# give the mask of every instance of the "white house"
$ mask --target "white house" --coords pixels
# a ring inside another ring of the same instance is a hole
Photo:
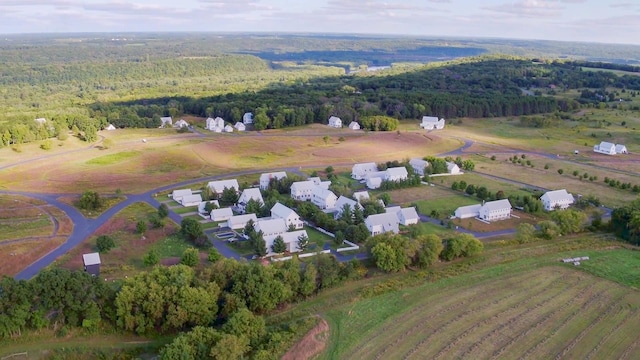
[[[178,128],[189,127],[189,123],[183,119],[180,119],[174,124],[173,125],[174,128]]]
[[[261,232],[266,242],[267,237],[274,237],[282,234],[286,232],[288,228],[286,224],[284,219],[277,218],[275,219],[259,219],[255,222],[254,226],[255,232]]]
[[[502,199],[500,200],[492,201],[484,203],[481,207],[479,213],[479,218],[486,221],[493,221],[507,219],[511,217],[512,207],[508,199]]]
[[[382,178],[386,181],[392,181],[396,182],[400,181],[405,180],[408,178],[408,173],[406,168],[404,167],[395,167],[391,168],[388,168],[385,172],[384,178]]]
[[[296,200],[305,201],[309,201],[312,199],[312,195],[313,189],[317,187],[313,181],[306,180],[308,181],[303,181],[295,182],[291,185],[290,189],[291,197]]]
[[[617,153],[616,150],[616,146],[615,144],[603,141],[599,144],[594,146],[594,152],[610,155],[614,155]]]
[[[208,201],[202,201],[202,202],[198,204],[198,213],[202,214],[206,214],[207,213],[205,209],[207,204],[211,203],[215,204],[215,206],[219,208],[220,206],[218,200],[212,200]]]
[[[210,216],[211,220],[215,222],[227,221],[229,219],[234,215],[232,209],[227,207],[228,208],[223,208],[215,209],[211,211]]]
[[[369,189],[374,190],[380,188],[380,187],[382,183],[382,178],[380,177],[371,177],[366,180],[366,187]]]
[[[362,163],[353,165],[352,170],[351,177],[356,180],[361,180],[365,179],[367,175],[371,173],[378,172],[378,168],[376,164],[376,163],[371,162],[369,163]]]
[[[339,117],[333,116],[332,115],[329,119],[328,124],[329,127],[338,128],[342,128],[342,121]]]
[[[187,195],[183,196],[180,202],[182,205],[186,207],[191,206],[195,206],[199,205],[202,201],[202,198],[200,194],[190,194],[192,195]]]
[[[206,129],[215,132],[222,132],[225,126],[224,120],[223,119],[219,117],[213,118],[209,117],[206,121]]]
[[[315,186],[312,192],[312,196],[311,201],[322,210],[335,208],[337,200],[337,196],[330,190]]]
[[[264,238],[267,251],[267,256],[271,256],[275,255],[272,248],[273,243],[278,236],[281,236],[286,246],[286,252],[292,253],[302,251],[298,246],[298,241],[301,236],[308,237],[306,230],[297,230],[299,231],[285,232],[279,235],[271,236],[265,236]]]
[[[231,217],[227,220],[227,227],[235,230],[242,229],[246,226],[249,221],[257,222],[257,218],[256,214],[250,213],[252,214],[235,215]]]
[[[422,121],[420,125],[420,127],[425,129],[426,130],[432,130],[436,129],[440,130],[444,128],[445,126],[445,120],[443,119],[439,119],[438,117],[428,116],[423,116]]]
[[[361,128],[359,123],[354,121],[353,121],[348,125],[349,129],[354,130],[360,130]]]
[[[398,207],[393,207],[385,208],[385,213],[393,213],[397,216],[399,223],[406,226],[412,225],[418,223],[420,219],[415,207],[402,208]]]
[[[394,213],[383,213],[381,214],[376,214],[368,216],[365,220],[365,224],[372,236],[388,232],[399,233],[399,221],[397,215]]]
[[[626,146],[621,144],[616,144],[615,147],[616,154],[628,154],[628,152]]]
[[[240,122],[236,122],[236,125],[235,123],[234,128],[238,131],[245,131],[246,129],[246,125],[244,123]]]
[[[412,168],[414,172],[415,173],[421,176],[425,176],[425,169],[429,164],[427,161],[419,158],[414,158],[410,159],[409,164]]]
[[[271,218],[276,218],[283,219],[287,227],[293,226],[296,229],[302,229],[304,226],[303,220],[300,217],[294,210],[278,202],[271,209]]]
[[[160,117],[161,123],[160,127],[165,127],[172,126],[173,122],[172,117],[168,116],[170,117]]]
[[[253,124],[253,114],[250,112],[248,112],[243,115],[243,124],[247,125],[248,124]]]
[[[224,132],[231,133],[234,131],[234,127],[230,126],[232,125],[226,124],[228,125],[224,126]]]
[[[116,130],[116,127],[114,125],[110,124],[103,130],[105,130],[109,131]]]
[[[190,189],[180,189],[178,190],[174,190],[171,195],[172,199],[180,203],[182,201],[182,197],[190,195],[192,195],[192,190]]]
[[[362,209],[362,207],[359,202],[356,202],[356,201],[343,196],[340,196],[337,200],[335,204],[336,211],[333,218],[337,219],[341,217],[343,212],[346,205],[348,205],[351,212],[352,212],[357,208]]]
[[[358,192],[354,192],[353,194],[353,198],[360,203],[360,202],[368,200],[370,200],[370,196],[368,192],[366,191],[360,191]]]
[[[240,213],[244,213],[248,202],[253,199],[262,205],[264,205],[263,197],[262,197],[260,189],[256,188],[248,188],[243,190],[240,196],[236,205],[237,209]]]
[[[329,189],[330,185],[331,185],[331,181],[327,180],[328,181],[323,181],[319,178],[321,177],[310,177],[306,180],[312,181],[315,185],[324,189]]]
[[[287,177],[287,176],[286,172],[282,171],[281,172],[277,172],[265,173],[261,174],[259,182],[260,182],[260,189],[265,190],[267,190],[272,179],[280,180]]]
[[[224,188],[233,188],[237,193],[239,190],[239,185],[236,179],[228,179],[230,180],[225,180],[213,181],[209,182],[207,186],[215,193],[220,194],[224,191]]]
[[[569,207],[575,200],[572,194],[568,193],[565,188],[560,190],[548,191],[540,197],[544,208],[547,211],[551,211],[557,209],[565,209]]]
[[[474,204],[476,205],[471,205],[458,207],[455,211],[454,215],[456,218],[463,219],[467,218],[478,217],[479,215],[480,209],[482,206],[482,204]]]
[[[447,167],[447,171],[449,174],[456,175],[461,173],[459,166],[453,162],[446,162]]]
[[[44,118],[36,118],[34,121],[41,125],[44,125],[46,123],[46,119]]]

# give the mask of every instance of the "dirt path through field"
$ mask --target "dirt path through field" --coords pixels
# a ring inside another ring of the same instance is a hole
[[[319,323],[312,329],[282,357],[282,360],[301,360],[310,359],[321,353],[325,349],[329,334],[329,326],[324,319],[320,318]]]

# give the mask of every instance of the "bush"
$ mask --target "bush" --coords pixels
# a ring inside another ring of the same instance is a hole
[[[194,267],[199,264],[200,261],[198,249],[194,248],[188,248],[183,252],[180,263],[187,266]]]
[[[106,235],[102,235],[97,238],[96,242],[96,246],[98,250],[98,252],[102,253],[106,253],[110,250],[116,246],[114,239]]]
[[[85,191],[82,195],[78,203],[79,208],[86,210],[97,210],[103,205],[103,201],[98,193],[94,191]]]
[[[152,249],[143,257],[143,261],[144,265],[149,266],[157,265],[160,259],[157,251],[158,250]]]

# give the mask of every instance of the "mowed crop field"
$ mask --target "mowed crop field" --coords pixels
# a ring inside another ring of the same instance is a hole
[[[407,289],[360,301],[345,308],[330,311],[327,315],[332,329],[331,344],[322,358],[383,359],[506,359],[522,358],[539,359],[563,358],[572,359],[607,358],[614,359],[637,359],[640,354],[640,346],[636,330],[640,324],[640,295],[637,290],[563,266],[550,265],[527,271],[504,271],[496,277],[496,269],[488,270],[415,288]]]

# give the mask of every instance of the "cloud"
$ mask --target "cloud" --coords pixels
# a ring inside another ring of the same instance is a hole
[[[561,4],[578,4],[585,3],[587,0],[520,0],[491,6],[484,6],[480,9],[493,12],[504,13],[514,15],[521,17],[534,18],[557,17],[561,16],[566,7]]]

